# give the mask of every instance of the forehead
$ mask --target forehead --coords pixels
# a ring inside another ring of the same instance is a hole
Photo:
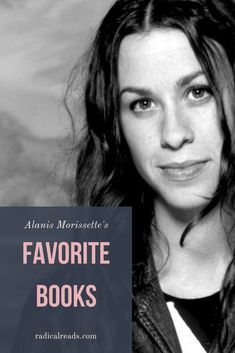
[[[195,55],[185,34],[179,30],[175,29],[167,29],[159,28],[146,33],[134,34],[125,37],[121,43],[119,55],[119,84],[137,84],[142,85],[147,81],[152,82],[156,79],[159,84],[164,84],[167,79],[174,81],[180,79],[181,76],[189,75],[192,71],[197,71],[202,69]]]

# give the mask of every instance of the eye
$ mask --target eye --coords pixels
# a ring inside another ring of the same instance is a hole
[[[130,105],[130,109],[135,112],[140,112],[152,110],[156,109],[156,107],[154,103],[151,99],[147,98],[142,98],[135,101]]]
[[[211,96],[212,94],[212,92],[209,86],[198,86],[196,87],[190,88],[188,92],[188,98],[194,101],[198,101],[203,100]]]

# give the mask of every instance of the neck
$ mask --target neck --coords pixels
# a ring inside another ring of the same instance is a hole
[[[209,295],[220,289],[226,269],[231,259],[231,250],[228,242],[227,233],[223,225],[220,208],[216,208],[194,226],[187,235],[183,246],[180,245],[180,240],[183,232],[196,212],[173,212],[167,206],[157,201],[155,203],[155,222],[157,230],[153,239],[153,245],[152,247],[155,264],[159,272],[159,278],[162,288],[165,292],[176,296],[187,297],[197,297]],[[161,263],[166,263],[163,267]]]

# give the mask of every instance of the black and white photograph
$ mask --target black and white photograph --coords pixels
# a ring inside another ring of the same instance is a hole
[[[235,0],[49,0],[1,0],[0,5],[0,133],[1,139],[0,168],[0,207],[51,207],[130,208],[132,213],[132,275],[130,299],[132,303],[132,321],[129,316],[123,317],[132,327],[132,339],[126,352],[141,353],[235,353],[235,143]],[[56,353],[70,353],[64,345],[56,347]],[[84,353],[78,344],[73,352]],[[102,353],[97,345],[90,352]],[[105,326],[105,318],[100,312],[100,320]],[[37,353],[53,353],[44,351],[41,345]],[[110,346],[105,352],[117,352]]]

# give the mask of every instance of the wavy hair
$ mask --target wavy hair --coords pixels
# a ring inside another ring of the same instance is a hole
[[[234,83],[235,57],[235,4],[233,0],[117,0],[103,19],[86,57],[87,67],[87,73],[84,100],[86,123],[83,136],[79,146],[79,153],[77,161],[76,186],[76,200],[79,205],[92,206],[131,206],[133,210],[133,255],[134,263],[144,262],[149,253],[151,219],[153,215],[153,197],[150,189],[138,174],[134,166],[126,143],[120,127],[119,114],[118,58],[121,41],[129,34],[147,32],[159,27],[174,28],[182,31],[187,37],[196,56],[202,67],[210,85],[216,101],[219,120],[223,137],[223,141],[219,183],[216,191],[206,206],[190,223],[183,233],[181,239],[182,247],[186,236],[194,225],[204,217],[217,205],[225,205],[230,210],[234,211],[234,191],[235,177],[234,138],[231,134],[228,124],[228,114],[233,118],[235,113],[234,104],[235,100]],[[235,346],[235,260],[233,259],[226,273],[221,293],[222,309],[222,321],[220,333],[216,345],[211,348],[211,352],[232,352]],[[77,79],[78,71],[74,70],[67,93],[67,99]],[[229,108],[226,104],[223,94],[225,86],[229,96]]]

